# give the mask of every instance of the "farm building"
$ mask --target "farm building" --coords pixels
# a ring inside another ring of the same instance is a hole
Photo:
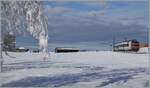
[[[26,52],[30,50],[23,47],[18,47],[20,48],[16,48],[16,52]]]
[[[55,48],[55,53],[64,53],[75,52],[79,52],[79,49],[77,48]]]

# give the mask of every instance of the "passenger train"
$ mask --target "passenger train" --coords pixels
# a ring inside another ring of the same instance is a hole
[[[126,41],[116,43],[114,44],[113,49],[115,51],[132,51],[137,52],[139,50],[140,46],[140,45],[139,41],[135,40],[124,40]]]

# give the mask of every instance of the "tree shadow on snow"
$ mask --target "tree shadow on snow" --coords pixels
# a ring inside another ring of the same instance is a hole
[[[101,87],[106,86],[110,84],[115,83],[120,81],[127,82],[130,78],[131,80],[133,76],[138,75],[138,74],[146,71],[146,69],[144,68],[138,68],[136,69],[127,69],[113,70],[109,71],[93,72],[95,71],[91,72],[85,73],[84,72],[76,74],[71,74],[55,76],[41,77],[30,77],[15,81],[8,83],[2,85],[2,87],[49,87],[47,86],[54,87],[58,87],[70,85],[80,82],[88,82],[99,79],[105,79],[104,82],[100,83],[102,84],[96,87]]]

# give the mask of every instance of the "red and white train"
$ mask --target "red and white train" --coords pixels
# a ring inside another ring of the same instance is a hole
[[[115,51],[132,51],[137,52],[139,50],[140,46],[140,45],[139,41],[135,40],[124,40],[126,41],[116,43],[114,44],[113,49]]]

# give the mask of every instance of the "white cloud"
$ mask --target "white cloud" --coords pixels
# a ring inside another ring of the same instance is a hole
[[[57,41],[101,41],[105,40],[107,41],[111,41],[112,39],[113,34],[118,34],[122,39],[127,36],[128,37],[140,39],[143,38],[145,41],[146,39],[147,26],[148,20],[147,22],[145,15],[147,13],[141,13],[141,12],[137,10],[135,11],[130,10],[132,9],[120,8],[116,9],[106,8],[99,10],[82,11],[73,9],[68,7],[68,8],[64,6],[58,6],[54,7],[49,7],[48,12],[49,20],[49,24],[50,30],[54,30],[53,36],[50,40]],[[93,6],[97,4],[97,5],[101,5],[102,4],[92,2],[94,3],[87,2],[89,3],[84,3],[84,5],[88,5]],[[144,37],[141,37],[140,33],[144,33],[145,34]]]
[[[48,8],[44,11],[49,15],[56,14],[63,14],[68,12],[72,12],[76,10],[73,9],[64,7],[52,7],[51,6],[47,7]]]

